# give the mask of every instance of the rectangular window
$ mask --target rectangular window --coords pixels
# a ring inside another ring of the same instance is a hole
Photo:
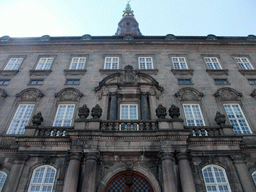
[[[80,83],[80,79],[67,79],[66,82],[67,85],[79,85]]]
[[[205,125],[203,117],[201,111],[200,106],[197,104],[184,104],[183,106],[185,114],[187,125],[188,126],[203,126]]]
[[[188,69],[185,57],[172,57],[172,61],[174,66],[174,69]]]
[[[138,58],[139,64],[139,69],[153,69],[153,58],[151,57],[140,57]]]
[[[0,80],[0,85],[9,85],[10,84],[10,80]]]
[[[247,59],[249,58],[243,57],[236,57],[235,60],[239,66],[241,70],[242,69],[249,70],[253,69],[253,68],[249,60]]]
[[[178,84],[183,85],[187,85],[192,84],[192,83],[191,79],[178,79]]]
[[[84,69],[85,64],[86,60],[86,57],[73,57],[71,62],[69,70],[70,69],[78,70],[80,69]]]
[[[12,121],[7,132],[7,134],[24,134],[25,130],[25,125],[26,127],[31,117],[34,107],[34,105],[32,104],[20,104],[17,109]]]
[[[249,84],[254,85],[252,84],[256,84],[256,79],[248,79]]]
[[[138,105],[136,104],[121,104],[120,107],[120,119],[138,119]]]
[[[50,70],[53,60],[53,58],[40,58],[40,59],[36,67],[36,70]]]
[[[228,83],[227,79],[214,79],[215,84],[219,85],[222,84],[228,84]]]
[[[72,124],[73,117],[75,106],[74,104],[60,104],[58,107],[58,108],[55,118],[53,126],[71,126]]]
[[[227,114],[230,122],[233,127],[235,135],[236,134],[251,134],[251,130],[245,117],[241,109],[239,104],[225,104],[224,107]]]
[[[18,70],[18,69],[21,64],[23,60],[23,58],[12,58],[8,61],[7,65],[6,65],[4,70]]]
[[[42,85],[44,81],[45,80],[34,79],[32,80],[30,80],[30,84],[33,85]]]
[[[105,60],[104,69],[118,69],[119,67],[119,57],[106,57]]]
[[[217,57],[205,57],[204,59],[207,65],[208,69],[222,69]]]

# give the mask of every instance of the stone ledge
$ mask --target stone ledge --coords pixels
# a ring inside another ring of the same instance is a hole
[[[99,69],[99,71],[102,75],[103,74],[109,75],[115,73],[119,73],[124,70],[120,69]]]
[[[65,76],[70,75],[83,75],[88,71],[85,69],[76,69],[78,70],[70,69],[64,69],[64,74]]]
[[[256,75],[256,70],[255,69],[251,70],[249,70],[239,69],[239,72],[243,75]]]
[[[226,69],[206,69],[206,72],[210,75],[228,75],[228,70]]]
[[[136,71],[142,73],[153,75],[157,75],[157,74],[159,70],[157,69],[138,69],[134,71]]]
[[[18,70],[0,70],[0,75],[5,76],[14,76],[20,71]]]
[[[30,74],[30,76],[34,75],[35,76],[47,76],[53,71],[51,70],[29,70]]]

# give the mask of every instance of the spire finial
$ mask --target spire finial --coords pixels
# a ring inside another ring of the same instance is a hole
[[[125,10],[123,11],[124,13],[127,12],[132,12],[133,14],[133,10],[131,10],[130,1],[132,0],[128,0],[127,3]]]

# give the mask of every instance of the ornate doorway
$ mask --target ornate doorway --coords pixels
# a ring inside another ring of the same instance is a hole
[[[141,174],[134,172],[130,171],[126,171],[116,175],[111,179],[107,186],[106,191],[107,192],[153,192],[153,190],[151,186],[147,180]]]

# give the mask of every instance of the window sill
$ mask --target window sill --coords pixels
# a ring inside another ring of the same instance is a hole
[[[118,73],[122,71],[121,69],[99,69],[100,73],[110,75],[108,74]]]
[[[137,69],[136,71],[143,73],[149,74],[152,75],[152,74],[157,75],[158,69]]]
[[[239,72],[243,75],[256,75],[256,70],[255,69],[251,70],[249,70],[239,69]]]
[[[0,75],[5,76],[14,76],[20,71],[18,70],[0,70]]]
[[[194,71],[193,69],[171,69],[172,73],[175,75],[193,75]]]
[[[30,70],[29,73],[30,71],[30,76],[34,75],[35,76],[47,76],[53,71],[51,70]]]
[[[226,69],[206,69],[206,72],[210,75],[228,75],[228,70]]]
[[[65,76],[70,75],[84,75],[85,74],[87,70],[85,69],[66,69],[65,68],[64,73]]]

